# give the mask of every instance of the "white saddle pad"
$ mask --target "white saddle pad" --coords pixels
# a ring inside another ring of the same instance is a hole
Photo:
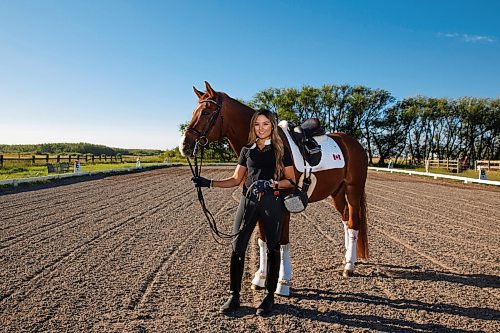
[[[322,135],[313,137],[321,147],[321,152],[322,156],[319,164],[312,167],[312,173],[313,172],[337,168],[343,168],[345,165],[344,158],[341,150],[337,143],[331,138],[326,135]],[[291,137],[288,131],[288,122],[284,120],[278,124],[283,130],[286,136],[290,146],[295,166],[300,173],[304,173],[304,161],[299,149]],[[306,167],[308,171],[311,167],[306,160]]]

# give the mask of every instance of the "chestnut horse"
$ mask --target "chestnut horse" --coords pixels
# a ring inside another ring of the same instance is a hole
[[[309,198],[309,203],[322,200],[329,196],[333,198],[333,205],[340,212],[344,226],[344,238],[346,251],[345,258],[344,277],[351,276],[354,271],[354,265],[357,258],[368,259],[367,220],[366,209],[365,186],[368,162],[366,152],[357,140],[343,133],[332,133],[327,135],[335,140],[343,152],[345,163],[343,168],[320,171],[313,173],[317,180],[315,188]],[[234,152],[238,155],[244,146],[248,144],[248,134],[251,129],[250,121],[255,111],[251,108],[230,97],[226,93],[214,91],[207,81],[205,82],[206,92],[202,92],[193,87],[194,91],[198,98],[198,104],[193,112],[192,118],[182,138],[179,148],[183,156],[192,157],[196,141],[204,144],[227,137]],[[290,213],[286,212],[280,243],[281,247],[281,262],[277,294],[289,296],[289,285],[291,277],[290,257],[288,253],[289,247],[289,229]],[[256,286],[262,287],[265,280],[266,265],[264,257],[266,257],[264,240],[261,235],[259,239],[260,253],[260,268],[252,282]],[[289,144],[280,127],[280,133],[285,144]],[[298,180],[301,174],[295,168],[295,175]],[[259,224],[259,234],[263,235],[261,228]]]

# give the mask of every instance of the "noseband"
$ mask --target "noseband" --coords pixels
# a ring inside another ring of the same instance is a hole
[[[211,117],[202,132],[192,127],[187,127],[186,132],[194,134],[195,138],[196,146],[199,144],[205,147],[209,142],[207,138],[216,122],[220,113],[221,121],[221,133],[220,137],[222,137],[222,132],[224,123],[224,119],[221,113],[221,105],[212,99],[206,99],[199,101],[199,104],[206,102],[212,103],[216,105],[216,110],[212,113]]]

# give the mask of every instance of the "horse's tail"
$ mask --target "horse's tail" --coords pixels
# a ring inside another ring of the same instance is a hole
[[[359,229],[356,252],[357,252],[357,257],[361,259],[368,259],[369,255],[368,244],[368,232],[367,234],[368,224],[367,210],[366,193],[364,189],[360,200],[359,221]]]

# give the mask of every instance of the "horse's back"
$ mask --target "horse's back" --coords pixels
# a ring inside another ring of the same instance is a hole
[[[368,157],[366,151],[358,140],[347,134],[343,133],[330,133],[327,135],[336,141],[343,153],[345,162],[345,181],[348,183],[360,183],[364,185],[367,176],[368,164]]]

